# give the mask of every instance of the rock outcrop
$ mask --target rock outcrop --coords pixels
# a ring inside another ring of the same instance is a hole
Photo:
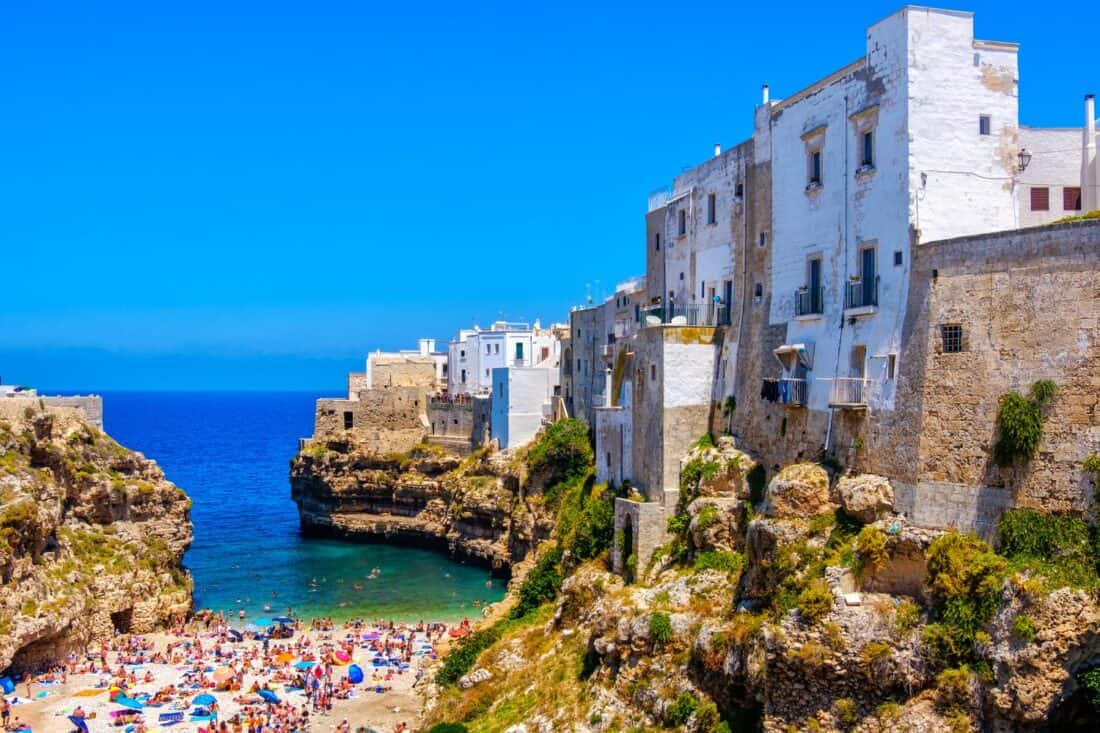
[[[33,668],[117,632],[148,632],[191,611],[191,580],[180,563],[191,540],[190,501],[181,489],[169,482],[155,463],[123,447],[86,422],[79,411],[33,403],[17,410],[6,410],[0,429],[0,670]]]
[[[764,510],[765,515],[772,518],[808,517],[830,509],[829,478],[828,473],[819,464],[801,463],[784,468],[769,482]]]
[[[887,478],[870,474],[860,474],[862,475],[841,477],[836,484],[841,507],[845,513],[863,523],[873,523],[879,516],[894,513],[894,494],[892,486]]]
[[[552,519],[539,503],[526,500],[520,487],[527,482],[523,462],[483,451],[461,459],[434,445],[421,444],[406,454],[379,455],[350,436],[311,441],[291,462],[291,496],[298,505],[302,530],[312,534],[352,539],[434,546],[484,565],[505,576],[543,540],[549,537],[553,529]]]

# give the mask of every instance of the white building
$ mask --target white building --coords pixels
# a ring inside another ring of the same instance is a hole
[[[1020,127],[1021,163],[1026,162],[1026,167],[1021,171],[1016,192],[1021,227],[1036,226],[1050,223],[1066,217],[1079,215],[1100,208],[1100,202],[1097,198],[1098,184],[1096,152],[1098,141],[1093,94],[1085,96],[1084,113],[1084,127],[1052,128]]]
[[[559,385],[558,368],[555,362],[544,366],[523,367],[519,366],[494,368],[492,372],[492,385],[490,435],[503,451],[524,445],[532,440],[550,416],[555,389]]]
[[[507,367],[529,367],[560,355],[558,340],[550,329],[543,329],[536,320],[535,325],[497,321],[487,331],[477,328],[460,330],[455,339],[450,342],[447,354],[449,374],[453,375],[448,384],[448,391],[453,396],[460,394],[488,394],[492,388],[492,369]]]

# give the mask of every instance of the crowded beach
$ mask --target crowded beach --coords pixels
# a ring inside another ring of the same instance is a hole
[[[167,632],[147,635],[123,635],[94,646],[41,673],[0,678],[3,697],[0,708],[4,730],[37,733],[60,731],[140,733],[167,731],[174,733],[289,733],[315,731],[398,733],[414,730],[419,706],[416,687],[424,681],[442,643],[469,632],[469,621],[451,626],[443,624],[351,621],[340,624],[321,618],[305,622],[288,617],[258,618],[247,624],[207,610]]]

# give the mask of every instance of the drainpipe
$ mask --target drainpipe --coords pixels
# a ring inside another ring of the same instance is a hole
[[[1097,168],[1096,145],[1095,107],[1093,94],[1086,94],[1085,99],[1085,123],[1082,156],[1082,208],[1085,213],[1100,207],[1100,194]]]

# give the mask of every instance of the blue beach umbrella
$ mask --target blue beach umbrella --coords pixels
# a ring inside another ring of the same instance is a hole
[[[315,666],[316,662],[308,661],[301,661],[292,665],[296,668],[301,669],[309,669],[314,666]]]
[[[68,718],[78,730],[82,731],[82,733],[88,733],[88,728],[86,723],[84,719],[80,717],[76,716],[68,716]]]
[[[279,699],[273,691],[265,689],[262,689],[258,691],[259,696],[266,702],[274,704],[279,704]]]
[[[272,620],[267,618],[258,618],[253,621],[256,626],[263,627],[272,626]]]
[[[348,670],[348,679],[354,684],[358,684],[362,682],[364,678],[363,670],[357,664],[352,664]]]
[[[287,617],[275,617],[273,620],[274,622],[284,624],[290,624],[294,622],[294,619]]]
[[[195,697],[192,702],[193,705],[198,706],[207,706],[216,703],[216,698],[208,693],[204,693]]]
[[[124,707],[134,710],[142,710],[144,706],[138,701],[121,694],[115,701],[115,703]]]

